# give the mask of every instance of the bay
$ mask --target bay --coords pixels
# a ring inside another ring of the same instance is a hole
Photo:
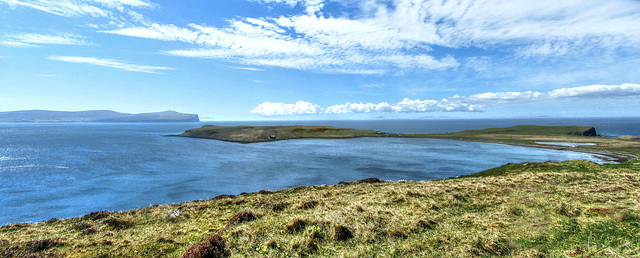
[[[77,123],[43,124],[0,124],[0,225],[79,216],[99,210],[119,211],[145,207],[154,204],[163,204],[211,198],[217,195],[283,189],[297,186],[329,184],[375,177],[385,180],[434,180],[472,173],[513,162],[536,162],[576,159],[601,160],[588,154],[492,144],[431,139],[366,138],[331,140],[326,139],[281,141],[255,144],[242,144],[200,139],[164,137],[206,124],[227,125],[325,125],[405,133],[436,133],[524,124],[553,125],[594,125],[603,136],[640,135],[640,121],[636,118],[609,119],[413,120],[322,121],[211,122],[178,124],[109,124]]]

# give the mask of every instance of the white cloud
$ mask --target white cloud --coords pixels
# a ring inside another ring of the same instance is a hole
[[[636,97],[640,96],[640,85],[627,83],[626,84],[616,85],[594,85],[571,88],[564,88],[551,91],[547,94],[549,98],[562,98],[585,99],[596,99],[605,98],[603,99],[621,98]]]
[[[22,47],[37,47],[39,46],[29,44],[27,43],[18,42],[12,41],[0,41],[0,45],[8,47],[17,47],[15,48]]]
[[[100,59],[92,57],[63,56],[51,56],[47,59],[58,61],[73,63],[89,64],[101,66],[114,68],[127,71],[139,72],[148,73],[158,73],[159,70],[172,70],[173,68],[166,67],[150,66],[146,66],[130,64],[115,60],[107,59]]]
[[[83,37],[78,35],[67,33],[62,33],[50,35],[31,33],[19,33],[15,34],[7,34],[3,35],[0,44],[11,47],[37,47],[41,44],[48,44],[71,45],[89,45],[90,43],[85,41]]]
[[[392,106],[385,102],[377,104],[369,103],[349,103],[344,104],[331,106],[324,110],[324,113],[331,114],[357,113],[385,112],[389,112],[393,111]]]
[[[518,103],[519,104],[541,100],[565,100],[569,99],[588,100],[596,99],[600,100],[626,98],[640,98],[640,85],[627,83],[619,85],[594,85],[570,88],[563,88],[544,93],[528,91],[524,92],[490,92],[477,94],[469,96],[455,96],[439,100],[423,100],[417,99],[413,100],[406,98],[395,104],[385,102],[377,103],[350,103],[335,105],[325,108],[306,102],[300,101],[295,105],[291,104],[265,102],[250,112],[265,116],[280,115],[321,114],[371,113],[414,113],[437,112],[483,112],[485,107]],[[305,112],[291,112],[296,105],[310,106],[314,109],[305,109]]]
[[[267,102],[261,104],[249,112],[256,114],[266,116],[278,116],[297,115],[316,114],[320,111],[320,107],[312,103],[301,101],[299,101],[294,104],[277,103]]]

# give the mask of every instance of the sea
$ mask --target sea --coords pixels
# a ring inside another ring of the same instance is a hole
[[[514,126],[523,124],[538,125],[581,125],[594,126],[599,134],[605,137],[629,135],[640,136],[640,118],[537,118],[533,119],[452,119],[333,121],[220,121],[193,123],[0,123],[0,225],[43,221],[53,218],[70,218],[102,210],[121,211],[145,207],[156,204],[166,204],[213,198],[218,195],[284,189],[299,186],[326,185],[375,177],[384,180],[434,180],[464,175],[515,162],[536,162],[584,159],[600,163],[606,162],[600,157],[583,153],[484,143],[432,139],[368,138],[340,139],[311,139],[242,144],[212,140],[175,137],[166,137],[208,124],[228,126],[243,125],[320,125],[403,133],[443,133],[463,130]]]

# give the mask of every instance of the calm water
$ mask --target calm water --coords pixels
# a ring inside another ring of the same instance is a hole
[[[315,124],[408,133],[434,133],[493,127],[503,127],[521,124],[556,125],[594,125],[600,134],[607,136],[633,135],[640,136],[640,119],[534,119],[530,120],[417,120],[252,122],[217,122],[182,124],[0,124],[0,225],[23,222],[33,222],[56,218],[74,217],[101,210],[117,211],[145,207],[152,204],[162,204],[212,198],[216,195],[282,189],[303,185],[332,184],[372,177],[388,180],[427,180],[444,178],[477,172],[511,162],[581,159],[600,160],[586,154],[480,143],[425,139],[369,138],[334,140],[298,140],[253,144],[239,144],[210,140],[168,137],[163,135],[180,133],[185,130],[206,124],[229,125],[249,124],[256,125]]]

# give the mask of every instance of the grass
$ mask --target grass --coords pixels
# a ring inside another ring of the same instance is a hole
[[[325,186],[301,187],[279,191],[266,191],[236,196],[222,196],[207,200],[161,206],[152,206],[144,209],[121,212],[93,214],[77,218],[0,227],[0,252],[3,257],[20,257],[35,254],[43,256],[99,257],[122,256],[154,257],[161,256],[176,257],[197,252],[236,256],[277,256],[281,257],[324,256],[368,257],[373,256],[458,256],[463,257],[504,255],[525,257],[586,255],[605,247],[598,255],[624,257],[640,255],[640,202],[640,165],[598,165],[592,161],[575,161],[511,164],[468,176],[435,181],[413,182],[382,182],[374,180]],[[181,211],[177,218],[166,217],[177,209]]]

